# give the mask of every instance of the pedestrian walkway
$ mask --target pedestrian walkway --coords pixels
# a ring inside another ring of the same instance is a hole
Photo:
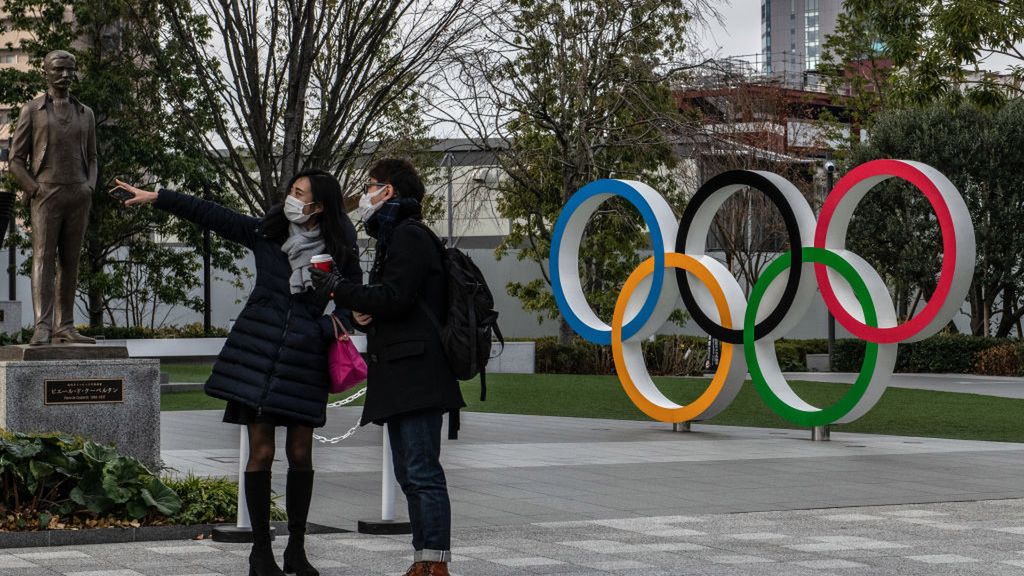
[[[783,575],[788,576],[818,576],[836,574],[856,576],[1019,575],[1024,569],[1024,500],[712,515],[669,515],[537,523],[502,527],[456,528],[453,535],[452,573],[457,576],[498,576],[530,574],[585,576],[608,574],[646,576],[718,575],[725,576]],[[11,576],[225,576],[246,574],[247,546],[198,541],[87,546],[57,550],[26,549],[0,554],[0,573]],[[308,537],[310,557],[324,576],[401,575],[409,563],[407,537],[382,537],[348,533]],[[284,540],[274,543],[279,557],[284,548]]]
[[[459,441],[446,441],[443,457],[452,494],[454,575],[495,576],[530,574],[597,575],[761,575],[1022,574],[1024,564],[1024,444],[833,433],[832,442],[811,443],[808,431],[694,425],[691,433],[673,432],[669,425],[654,422],[464,413]],[[0,576],[243,576],[248,547],[203,541],[185,541],[0,550]],[[338,445],[317,445],[314,457],[318,470],[310,522],[353,531],[358,520],[380,518],[381,428],[369,425]],[[163,459],[179,473],[233,476],[237,474],[239,428],[221,423],[219,411],[165,412],[162,417]],[[310,552],[325,576],[402,575],[411,558],[408,536],[386,537],[339,533],[310,536]],[[333,409],[324,436],[344,433],[358,417],[360,408]],[[286,465],[281,450],[275,466],[275,490],[283,494]],[[405,510],[401,494],[396,509]]]
[[[543,417],[502,414],[464,413],[459,441],[445,441],[443,458],[452,490],[454,513],[462,527],[494,527],[566,520],[586,520],[638,516],[683,515],[940,502],[1024,497],[1024,444],[833,433],[832,443],[810,443],[808,431],[694,425],[692,433],[674,433],[669,425],[655,422]],[[316,445],[313,454],[318,470],[311,522],[351,530],[360,519],[380,517],[381,428],[370,425],[338,445]],[[162,431],[165,463],[182,473],[233,476],[237,474],[238,426],[223,424],[217,411],[164,413]],[[334,409],[322,434],[329,437],[344,432],[358,416],[360,408]],[[280,450],[274,476],[275,489],[282,492],[287,465]]]

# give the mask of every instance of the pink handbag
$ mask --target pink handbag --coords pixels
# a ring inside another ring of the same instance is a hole
[[[368,371],[366,363],[356,348],[344,326],[335,315],[330,314],[334,328],[335,340],[330,343],[328,351],[328,366],[330,378],[330,393],[339,393],[349,389],[365,381]]]

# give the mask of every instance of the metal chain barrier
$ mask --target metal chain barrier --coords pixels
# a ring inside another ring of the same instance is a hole
[[[347,432],[340,436],[329,438],[313,433],[313,438],[319,442],[323,443],[336,444],[350,437],[360,428],[361,417],[352,428],[350,428]],[[330,408],[340,407],[348,404],[365,395],[367,389],[365,386],[354,394],[344,399],[328,404],[327,407]]]

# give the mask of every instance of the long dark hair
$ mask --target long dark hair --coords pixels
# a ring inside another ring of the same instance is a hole
[[[346,239],[346,230],[352,229],[352,225],[343,208],[341,186],[335,177],[328,172],[318,169],[306,169],[295,174],[289,182],[286,190],[290,191],[296,181],[304,177],[309,179],[314,202],[320,203],[323,209],[311,217],[317,219],[327,252],[334,258],[336,268],[340,268],[351,254],[355,247],[349,245]],[[289,223],[283,211],[284,202],[280,202],[271,207],[262,219],[261,228],[263,235],[270,240],[284,242],[289,236]]]

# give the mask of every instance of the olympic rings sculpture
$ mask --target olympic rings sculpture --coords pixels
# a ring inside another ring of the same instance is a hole
[[[611,346],[617,373],[628,396],[640,410],[655,420],[674,423],[705,420],[724,410],[738,393],[748,373],[765,404],[788,421],[807,427],[853,422],[873,407],[884,391],[894,370],[898,343],[922,340],[940,331],[961,308],[972,280],[976,257],[974,229],[965,202],[956,187],[936,169],[915,161],[877,160],[860,165],[841,178],[826,199],[818,219],[796,186],[777,174],[759,171],[728,171],[711,179],[692,196],[678,224],[667,201],[650,187],[638,181],[600,180],[586,185],[569,199],[555,224],[550,253],[550,273],[557,306],[570,326],[587,341]],[[845,247],[848,228],[856,206],[878,183],[895,177],[913,184],[930,202],[942,234],[943,258],[936,289],[922,310],[900,325],[886,283],[868,263]],[[802,400],[784,379],[773,344],[797,324],[819,290],[829,311],[850,333],[867,342],[865,357],[856,382],[839,401],[823,409]],[[653,252],[626,280],[615,306],[610,326],[597,317],[585,299],[579,275],[579,249],[587,222],[602,203],[615,195],[625,199],[639,211],[649,230]],[[776,257],[762,272],[747,298],[738,282],[723,264],[706,254],[706,240],[715,214],[732,194],[747,187],[762,192],[781,213],[792,249]],[[657,332],[677,307],[680,298],[696,324],[723,343],[719,365],[707,389],[693,402],[681,406],[666,397],[654,384],[643,361],[641,342]]]

